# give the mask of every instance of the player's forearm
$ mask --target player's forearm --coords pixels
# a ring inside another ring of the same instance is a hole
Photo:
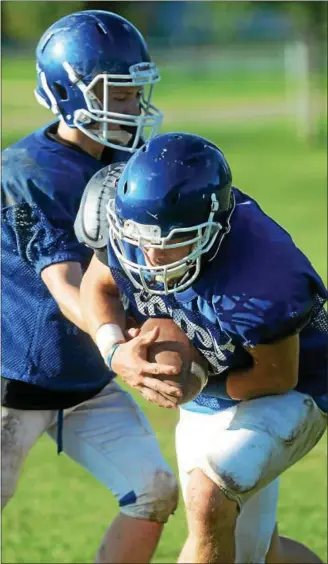
[[[91,287],[82,280],[80,296],[81,308],[87,330],[95,342],[98,329],[103,325],[108,323],[118,325],[124,332],[126,323],[126,316],[118,295],[113,295],[107,291],[105,287],[100,285]]]
[[[54,263],[43,270],[41,274],[41,278],[56,301],[59,308],[65,317],[82,330],[87,332],[87,328],[82,313],[80,303],[80,285],[82,278],[82,271],[80,263],[71,261],[60,263]]]
[[[231,372],[228,376],[226,382],[226,391],[231,398],[237,400],[246,400],[268,395],[273,395],[285,393],[294,387],[288,384],[288,380],[281,378],[266,378],[264,374],[257,369],[248,369],[250,370]]]
[[[68,319],[80,329],[84,331],[84,332],[88,332],[88,328],[82,313],[80,302],[80,293],[79,288],[73,286],[67,285],[66,289],[59,298],[57,296],[57,302],[60,309],[64,316]]]

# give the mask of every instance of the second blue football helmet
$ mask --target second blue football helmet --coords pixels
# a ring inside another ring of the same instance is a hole
[[[150,58],[145,41],[139,31],[126,19],[116,14],[100,10],[88,10],[71,14],[62,18],[51,26],[40,39],[36,50],[38,83],[35,92],[38,101],[66,121],[68,126],[78,128],[101,144],[111,147],[134,152],[143,139],[151,138],[158,133],[162,120],[162,114],[151,102],[153,87],[160,79],[157,68]],[[140,115],[124,114],[111,112],[108,106],[108,90],[109,86],[135,86],[141,89]],[[110,141],[110,123],[119,124],[123,130],[133,131],[133,142],[124,147]],[[102,99],[95,95],[95,87],[103,92]],[[147,95],[145,87],[150,87]]]
[[[168,294],[188,288],[198,277],[201,267],[201,259],[212,260],[216,254],[224,236],[230,230],[230,217],[234,208],[234,198],[231,191],[232,175],[228,164],[221,150],[208,140],[197,135],[182,133],[168,133],[157,136],[136,152],[126,165],[119,180],[115,197],[110,200],[108,206],[108,217],[111,245],[123,269],[136,287],[154,294]],[[134,246],[146,252],[151,248],[158,249],[187,248],[183,258],[173,263],[157,266],[151,266],[131,259],[131,250]]]

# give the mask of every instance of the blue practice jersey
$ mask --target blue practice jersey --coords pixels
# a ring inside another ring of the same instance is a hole
[[[288,233],[264,213],[254,200],[234,188],[236,207],[231,219],[231,230],[224,240],[215,259],[204,266],[198,279],[189,289],[166,296],[151,295],[135,288],[120,266],[112,248],[108,245],[108,262],[113,276],[124,297],[130,313],[140,322],[150,317],[171,317],[209,362],[212,372],[208,385],[195,400],[183,407],[194,410],[220,409],[238,402],[231,400],[223,399],[220,391],[229,371],[249,368],[253,360],[245,348],[277,341],[295,333],[300,332],[300,354],[298,390],[307,393],[318,399],[323,408],[324,395],[327,391],[327,343],[328,329],[327,316],[323,306],[327,298],[327,293],[322,281],[304,254],[296,247]],[[142,252],[136,247],[125,245],[129,259],[140,264],[145,264]]]
[[[116,161],[126,161],[131,155],[127,152],[104,149],[102,160],[97,160],[76,146],[56,140],[54,133],[57,127],[57,122],[38,130],[7,149],[3,152],[2,165],[2,375],[7,379],[23,382],[58,392],[73,391],[97,391],[108,382],[109,374],[97,349],[88,335],[81,331],[65,318],[40,276],[42,270],[50,265],[67,261],[77,261],[86,269],[92,254],[89,248],[77,241],[73,226],[83,191],[90,178],[101,168]]]

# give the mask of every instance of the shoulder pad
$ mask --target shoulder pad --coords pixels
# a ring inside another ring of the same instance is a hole
[[[126,164],[121,162],[112,164],[101,169],[90,179],[84,191],[77,216],[74,225],[75,234],[79,242],[84,244],[94,249],[104,248],[108,242],[109,234],[108,223],[106,215],[108,201],[115,196],[115,189]]]

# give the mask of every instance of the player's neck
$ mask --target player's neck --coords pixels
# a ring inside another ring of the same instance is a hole
[[[57,135],[62,139],[78,146],[93,157],[100,161],[104,147],[104,146],[85,135],[83,132],[76,128],[70,128],[64,121],[60,121],[58,126]]]

